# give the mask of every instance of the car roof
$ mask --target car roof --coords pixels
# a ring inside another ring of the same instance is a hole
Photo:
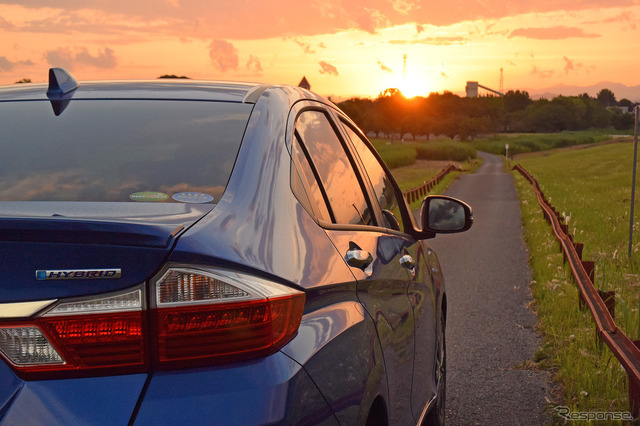
[[[102,81],[81,81],[71,95],[69,99],[160,99],[216,101],[255,103],[260,96],[266,91],[274,89],[285,90],[292,103],[304,99],[310,99],[327,102],[322,98],[311,92],[299,87],[283,85],[267,85],[256,83],[178,79],[158,79],[154,80],[124,80]],[[47,93],[49,86],[45,83],[23,83],[17,84],[0,86],[0,102],[43,100],[49,100]]]

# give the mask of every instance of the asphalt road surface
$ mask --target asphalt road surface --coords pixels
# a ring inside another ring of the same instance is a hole
[[[469,231],[460,234],[440,235],[429,242],[436,251],[444,273],[448,300],[448,314],[446,334],[447,354],[447,423],[451,425],[541,425],[551,421],[550,410],[545,408],[552,386],[548,374],[525,367],[540,345],[540,338],[535,333],[536,318],[526,305],[532,300],[529,287],[531,276],[526,248],[522,237],[521,216],[518,200],[511,175],[505,172],[502,160],[498,156],[481,153],[484,163],[475,174],[464,175],[450,187],[446,194],[463,200],[473,207],[474,225]]]

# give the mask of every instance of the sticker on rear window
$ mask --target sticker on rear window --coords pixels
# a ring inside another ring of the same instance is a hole
[[[137,192],[130,195],[129,198],[135,201],[153,202],[166,201],[169,197],[167,194],[160,192],[144,191],[146,192]]]
[[[214,197],[208,194],[196,192],[184,192],[178,193],[173,195],[172,197],[174,200],[186,203],[207,203],[213,201]]]

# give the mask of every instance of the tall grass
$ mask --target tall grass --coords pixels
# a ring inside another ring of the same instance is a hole
[[[583,259],[596,261],[596,288],[616,291],[616,324],[632,339],[639,339],[640,243],[633,243],[633,255],[630,260],[627,255],[633,145],[626,142],[577,150],[551,152],[540,156],[531,156],[518,160],[536,179],[556,210],[563,212],[575,241],[585,243]],[[542,215],[530,185],[519,176],[515,176],[522,207],[525,236],[529,248],[534,282],[532,288],[542,330],[545,334],[544,345],[538,355],[540,361],[549,365],[556,371],[556,378],[563,384],[566,403],[576,411],[628,411],[626,373],[606,346],[598,346],[595,342],[595,327],[588,312],[579,310],[577,291],[562,260],[558,245]],[[640,220],[635,219],[634,227],[640,230]]]
[[[371,139],[372,142],[375,148],[381,156],[389,169],[411,165],[415,162],[417,154],[416,149],[412,146],[408,144],[396,143],[381,139]]]
[[[439,160],[463,162],[477,157],[477,153],[475,148],[467,142],[461,142],[450,140],[438,140],[436,141],[427,142],[416,144],[417,158],[428,160]]]
[[[421,142],[401,142],[382,139],[371,139],[372,143],[383,159],[389,168],[393,168],[407,166],[413,164],[418,159],[438,161],[450,161],[463,162],[468,160],[477,158],[477,153],[474,147],[468,143],[460,142],[449,139],[440,139],[435,141]]]
[[[610,139],[612,134],[617,134],[621,133],[612,129],[596,129],[587,131],[566,131],[558,133],[542,134],[498,134],[476,139],[472,144],[477,150],[484,151],[500,155],[505,155],[505,145],[509,144],[509,151],[510,155],[542,151],[564,147],[597,143]]]

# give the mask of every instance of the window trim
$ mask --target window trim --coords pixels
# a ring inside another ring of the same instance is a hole
[[[329,201],[328,195],[325,189],[316,166],[314,162],[312,161],[311,156],[302,138],[297,130],[294,125],[294,138],[296,142],[300,147],[309,165],[322,195],[322,197],[325,203],[325,206],[333,223],[337,223],[333,210]],[[304,190],[308,195],[308,191]]]

